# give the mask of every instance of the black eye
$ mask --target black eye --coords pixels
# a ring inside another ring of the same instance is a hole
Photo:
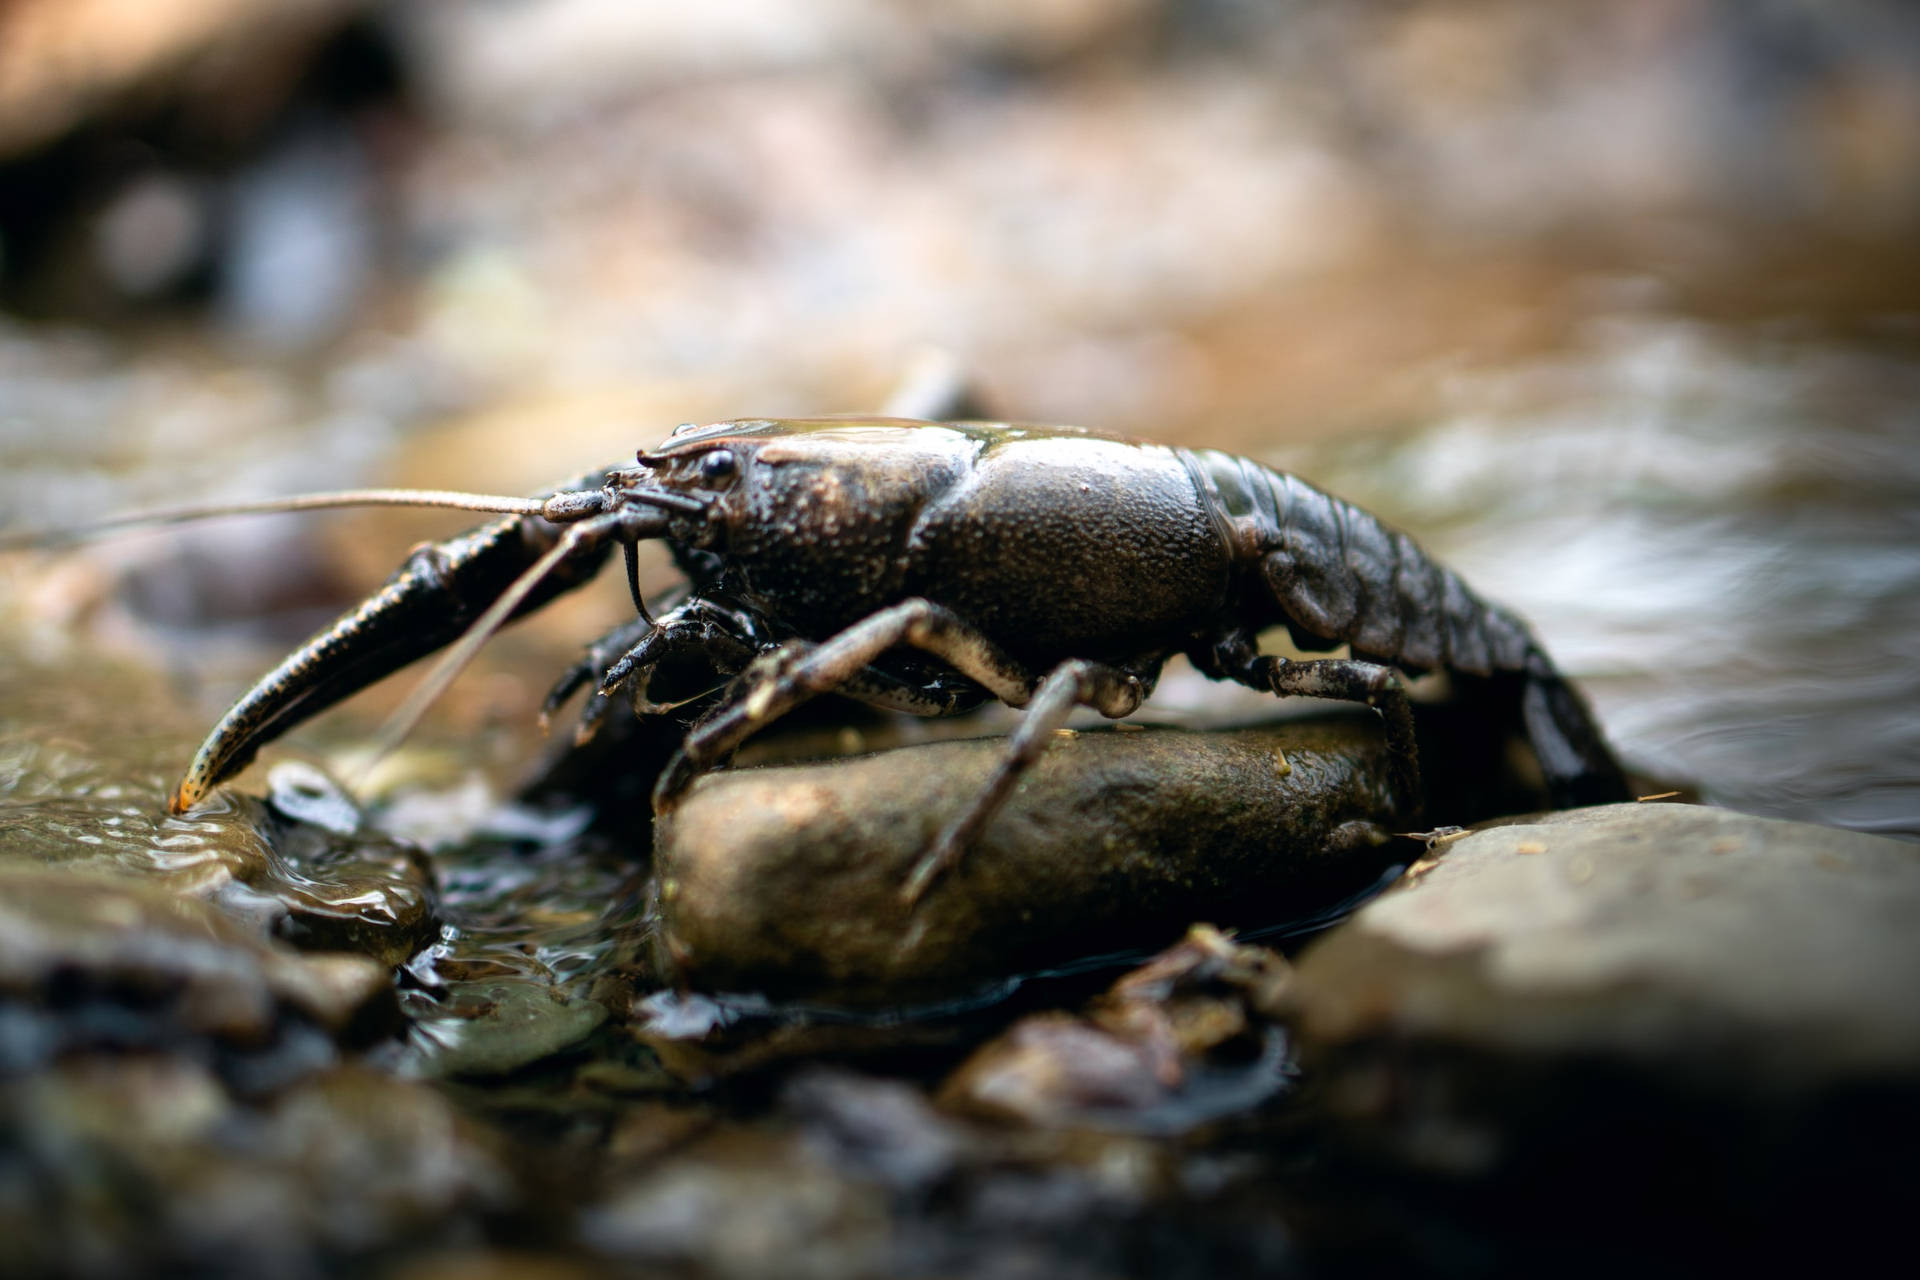
[[[699,468],[701,476],[709,482],[718,482],[729,478],[735,473],[737,465],[734,455],[729,450],[719,449],[704,454],[700,459]]]

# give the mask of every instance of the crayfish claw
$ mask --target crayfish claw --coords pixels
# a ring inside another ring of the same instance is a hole
[[[603,698],[617,691],[632,673],[643,656],[650,656],[650,653],[642,656],[638,648],[629,651],[602,673],[597,689],[597,694]]]
[[[181,816],[188,812],[198,801],[199,795],[189,795],[187,784],[183,782],[170,793],[167,802],[167,810],[170,815]]]

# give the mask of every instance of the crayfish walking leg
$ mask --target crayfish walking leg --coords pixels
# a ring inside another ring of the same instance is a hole
[[[1087,705],[1114,719],[1135,711],[1149,691],[1139,677],[1100,663],[1070,659],[1038,681],[977,630],[946,609],[920,598],[886,608],[822,643],[795,642],[777,652],[767,664],[748,670],[739,689],[694,728],[660,779],[654,794],[656,812],[666,812],[698,775],[722,763],[748,737],[817,694],[844,688],[860,677],[878,656],[900,644],[937,655],[1010,706],[1028,707],[1029,714],[1009,740],[1008,751],[989,782],[940,835],[916,865],[902,888],[903,901],[911,906],[942,871],[950,867],[1011,793],[1021,773],[1037,760],[1051,736],[1076,706]]]

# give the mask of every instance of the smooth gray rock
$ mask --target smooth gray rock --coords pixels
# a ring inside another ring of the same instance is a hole
[[[1838,1075],[1920,1070],[1920,846],[1861,834],[1683,805],[1621,805],[1559,813],[1490,827],[1441,847],[1436,865],[1368,906],[1302,958],[1299,1026],[1312,1042],[1331,1045],[1374,1035],[1441,1036],[1514,1053],[1589,1051],[1634,1055],[1659,1064],[1694,1058],[1717,1073],[1731,1069],[1750,1079],[1825,1081]]]
[[[1912,1156],[1920,1130],[1920,845],[1693,806],[1640,804],[1571,811],[1491,826],[1448,844],[1300,958],[1292,998],[1303,1068],[1323,1139],[1325,1183],[1350,1214],[1409,1174],[1423,1181],[1417,1200],[1447,1226],[1434,1238],[1488,1250],[1479,1264],[1524,1269],[1566,1261],[1569,1240],[1596,1275],[1656,1256],[1676,1272],[1797,1257],[1827,1261],[1895,1231],[1920,1189]],[[1377,1212],[1400,1221],[1405,1198]]]
[[[850,1003],[890,1003],[965,995],[989,981],[1102,952],[1166,945],[1199,918],[1242,927],[1279,923],[1326,908],[1374,882],[1395,855],[1385,841],[1403,808],[1390,783],[1381,733],[1367,717],[1341,717],[1220,733],[1094,731],[1056,740],[961,862],[910,909],[899,896],[910,867],[959,806],[978,792],[1005,747],[999,738],[941,742],[826,764],[737,770],[708,776],[661,827],[657,848],[660,963],[676,982],[693,988]]]

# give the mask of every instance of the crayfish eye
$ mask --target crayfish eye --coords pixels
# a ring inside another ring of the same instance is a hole
[[[706,482],[715,483],[724,481],[732,477],[737,471],[737,460],[729,450],[717,449],[702,455],[699,464],[700,475]]]

